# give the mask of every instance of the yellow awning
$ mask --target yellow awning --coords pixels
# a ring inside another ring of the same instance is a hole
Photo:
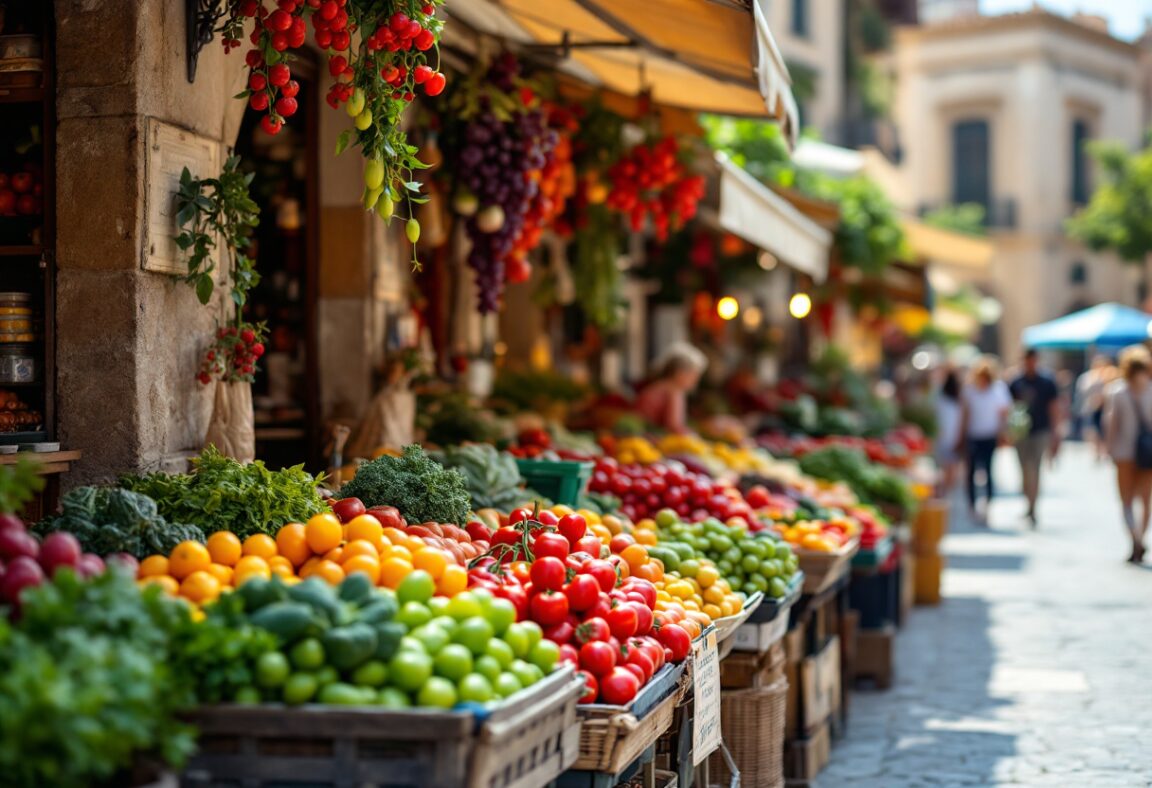
[[[798,129],[797,112],[786,67],[769,30],[759,0],[753,0],[750,7],[704,0],[646,0],[642,2],[609,2],[605,0],[455,0],[445,8],[449,16],[482,33],[526,43],[557,48],[575,68],[566,69],[611,90],[632,95],[648,90],[655,104],[723,114],[772,117],[784,126],[788,138],[794,140]]]
[[[785,198],[768,188],[722,154],[717,153],[716,160],[720,168],[720,200],[719,221],[724,229],[771,253],[784,263],[811,276],[817,283],[826,279],[832,234],[806,216]]]
[[[961,267],[982,269],[989,265],[993,251],[993,245],[988,240],[931,226],[910,218],[904,218],[901,223],[910,248],[916,258]]]

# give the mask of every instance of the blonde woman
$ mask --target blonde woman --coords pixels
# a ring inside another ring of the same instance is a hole
[[[1004,431],[1012,406],[1012,397],[1007,385],[999,378],[999,362],[992,356],[983,356],[972,368],[961,398],[961,423],[957,451],[967,458],[967,492],[970,509],[974,520],[981,525],[987,524],[988,511],[994,494],[993,458],[1000,438]],[[986,501],[983,507],[978,506],[977,474],[983,474]]]
[[[687,428],[687,395],[696,388],[707,365],[707,357],[699,350],[688,343],[678,342],[671,345],[659,358],[653,368],[653,375],[637,397],[636,408],[643,418],[658,428],[672,432],[684,432]]]
[[[1123,517],[1132,543],[1132,550],[1128,561],[1141,564],[1144,554],[1144,539],[1152,512],[1152,464],[1148,449],[1152,447],[1152,356],[1144,346],[1136,345],[1125,349],[1120,356],[1119,379],[1110,384],[1106,392],[1103,422],[1105,445],[1116,466],[1118,491],[1121,499]],[[1137,498],[1140,503],[1140,517],[1136,518],[1135,505]]]

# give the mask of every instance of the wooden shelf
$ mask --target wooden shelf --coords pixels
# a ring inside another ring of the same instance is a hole
[[[0,257],[23,256],[40,256],[43,251],[43,246],[39,244],[29,244],[25,245],[0,245]]]
[[[0,103],[41,103],[45,100],[46,90],[42,87],[8,87],[0,86]]]

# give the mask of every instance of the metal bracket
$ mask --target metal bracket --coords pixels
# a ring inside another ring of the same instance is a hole
[[[193,83],[195,79],[199,51],[213,40],[217,25],[225,13],[225,0],[185,0],[186,20],[186,38],[187,78],[189,83]]]

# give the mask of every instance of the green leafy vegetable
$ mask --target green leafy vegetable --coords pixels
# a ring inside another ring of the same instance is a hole
[[[892,506],[899,509],[906,516],[915,509],[916,499],[910,483],[899,473],[884,466],[871,463],[864,452],[858,449],[841,446],[829,446],[808,453],[799,461],[800,468],[805,474],[820,479],[845,482],[864,503]]]
[[[160,515],[170,522],[191,523],[209,533],[222,529],[231,530],[242,539],[257,533],[273,534],[286,523],[304,521],[327,508],[318,491],[323,476],[313,477],[299,465],[277,471],[269,470],[261,460],[245,465],[223,455],[213,447],[208,447],[195,461],[194,473],[172,475],[161,473],[121,477],[121,487],[146,495],[156,501]]]
[[[361,465],[353,479],[342,487],[339,494],[341,498],[357,497],[368,506],[389,505],[397,507],[405,518],[412,523],[429,522],[465,524],[470,510],[470,500],[464,477],[459,470],[445,468],[430,458],[418,444],[406,446],[401,457],[384,456]]]
[[[469,444],[447,448],[449,449],[430,455],[447,468],[456,468],[463,474],[473,509],[492,508],[508,512],[526,500],[536,499],[538,495],[524,487],[524,480],[513,456],[499,451],[487,444]]]
[[[74,534],[85,550],[102,556],[117,552],[126,552],[140,558],[155,554],[168,554],[179,543],[186,540],[206,541],[204,532],[196,526],[170,523],[159,515],[156,502],[146,495],[113,487],[79,487],[65,494],[61,500],[62,513],[41,522],[34,527],[35,532],[42,534],[63,530]]]
[[[15,465],[0,466],[0,513],[17,513],[24,504],[31,500],[36,493],[43,489],[45,483],[43,477],[37,475],[37,462],[21,456]]]

